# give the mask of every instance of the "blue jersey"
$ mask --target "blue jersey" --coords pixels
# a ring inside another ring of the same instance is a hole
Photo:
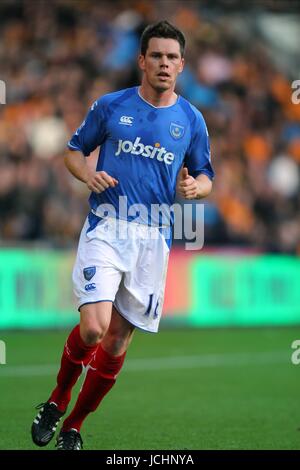
[[[99,194],[92,192],[89,200],[92,212],[100,216],[107,215],[131,221],[137,219],[141,223],[158,225],[157,214],[153,207],[170,207],[174,203],[178,173],[183,164],[188,168],[189,174],[195,177],[202,173],[213,179],[214,173],[211,164],[208,132],[202,114],[180,95],[172,106],[155,107],[140,96],[138,86],[104,95],[93,104],[86,118],[68,143],[70,150],[80,150],[86,157],[100,145],[100,150],[97,165],[97,171],[104,171],[118,180],[119,184],[113,188],[109,188]],[[170,224],[174,221],[172,214]],[[145,207],[146,211],[140,210]]]

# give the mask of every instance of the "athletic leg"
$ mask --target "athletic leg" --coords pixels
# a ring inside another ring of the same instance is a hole
[[[98,348],[100,342],[106,333],[110,322],[112,306],[112,302],[99,302],[99,303],[83,305],[80,309],[80,324],[74,328],[68,338],[64,348],[61,362],[61,366],[57,378],[57,386],[53,391],[48,401],[55,403],[60,411],[65,411],[71,398],[71,391],[78,378],[81,374],[83,367],[87,365],[92,359]]]
[[[67,431],[73,428],[79,431],[85,418],[90,412],[95,411],[104,397],[112,387],[116,381],[117,376],[123,365],[127,349],[132,339],[134,331],[134,326],[121,316],[113,306],[111,321],[107,332],[104,336],[102,341],[88,370],[86,378],[74,408],[70,415],[63,423],[63,431]]]
[[[64,413],[71,398],[71,391],[82,371],[83,365],[87,365],[92,359],[98,349],[99,343],[106,333],[110,323],[112,308],[112,302],[100,302],[83,305],[80,309],[80,324],[74,328],[68,338],[64,348],[61,362],[61,366],[57,378],[57,385],[47,402],[42,404],[38,407],[40,410],[32,425],[31,431],[33,442],[39,446],[44,446],[48,444],[52,438],[59,422]]]

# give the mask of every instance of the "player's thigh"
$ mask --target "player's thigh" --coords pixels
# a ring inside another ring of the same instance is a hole
[[[124,353],[127,349],[133,337],[134,332],[136,328],[130,322],[120,315],[116,308],[113,305],[111,319],[109,327],[102,341],[102,345],[105,350],[111,354],[115,355],[119,355]]]
[[[102,301],[104,302],[87,303],[80,307],[80,332],[83,339],[88,343],[93,343],[101,340],[106,333],[109,327],[111,321],[112,313],[112,301]]]

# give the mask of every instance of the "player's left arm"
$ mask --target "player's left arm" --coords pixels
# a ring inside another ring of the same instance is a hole
[[[180,172],[177,185],[177,191],[182,198],[189,199],[200,199],[205,197],[209,195],[212,189],[212,182],[209,177],[204,174],[200,174],[195,178],[188,173],[188,168],[183,167]]]
[[[209,137],[205,121],[201,113],[197,110],[194,110],[195,118],[192,124],[191,131],[191,142],[186,154],[184,162],[184,166],[181,170],[177,182],[177,191],[184,199],[200,199],[209,195],[212,189],[212,181],[214,177],[214,171],[211,162],[210,146]]]

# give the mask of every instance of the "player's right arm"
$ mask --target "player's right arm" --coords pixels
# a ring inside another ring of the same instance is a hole
[[[114,187],[118,184],[117,180],[109,175],[104,171],[100,171],[98,172],[90,168],[87,164],[86,159],[80,152],[74,151],[69,151],[64,160],[66,166],[70,173],[79,180],[85,183],[90,190],[97,193],[101,193],[106,189],[110,187]]]
[[[81,126],[77,130],[68,143],[69,151],[64,160],[66,166],[73,176],[85,183],[90,190],[99,194],[109,187],[115,187],[119,182],[104,171],[96,171],[90,168],[86,162],[86,158],[94,150],[106,140],[106,120],[103,102],[101,99],[94,102]]]

